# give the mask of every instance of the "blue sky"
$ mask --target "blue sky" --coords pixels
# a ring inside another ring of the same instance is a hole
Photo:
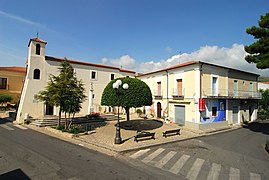
[[[232,1],[222,0],[99,0],[48,0],[44,1],[28,0],[0,0],[0,66],[24,66],[27,55],[27,46],[30,38],[36,37],[36,33],[39,32],[39,38],[47,41],[46,55],[99,63],[109,64],[115,66],[120,66],[140,72],[150,71],[190,60],[200,60],[241,69],[269,76],[269,70],[258,71],[254,65],[250,65],[244,62],[244,46],[254,42],[253,37],[245,33],[246,28],[257,24],[259,17],[269,11],[269,0],[236,0]]]

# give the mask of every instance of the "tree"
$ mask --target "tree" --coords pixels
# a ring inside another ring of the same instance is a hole
[[[4,105],[3,104],[5,103],[10,102],[14,99],[13,98],[11,95],[7,94],[0,94],[0,104]]]
[[[268,118],[269,116],[269,89],[263,90],[261,88],[260,92],[262,93],[262,98],[263,99],[259,100],[260,109],[259,113],[261,116],[261,118]]]
[[[259,23],[259,27],[253,26],[250,28],[246,28],[246,33],[252,35],[255,39],[259,39],[257,41],[252,44],[248,46],[245,46],[245,51],[250,54],[246,56],[245,59],[248,63],[255,63],[257,68],[262,69],[264,69],[269,68],[269,13],[264,14],[266,15],[260,17]]]
[[[139,79],[126,77],[125,78],[118,78],[111,81],[108,84],[104,90],[102,96],[101,101],[101,105],[112,106],[121,106],[126,110],[127,116],[127,120],[129,120],[129,109],[133,107],[135,108],[137,107],[148,106],[152,105],[152,96],[151,91],[147,84]],[[122,81],[122,84],[127,83],[129,86],[127,90],[123,89],[122,85],[118,90],[120,95],[118,100],[118,98],[116,92],[116,90],[112,88],[113,83],[117,81],[119,79]]]
[[[79,112],[81,108],[81,103],[87,98],[84,94],[84,89],[83,84],[81,80],[77,80],[76,75],[73,68],[66,58],[65,59],[65,60],[61,62],[61,65],[59,69],[60,72],[58,76],[53,75],[51,74],[50,76],[50,80],[45,88],[45,90],[39,92],[35,97],[37,99],[44,102],[49,105],[59,107],[59,112],[58,127],[61,123],[61,113],[65,111],[65,116],[66,118],[66,113],[73,114],[73,118],[75,114],[75,113]],[[67,126],[66,122],[64,126]]]

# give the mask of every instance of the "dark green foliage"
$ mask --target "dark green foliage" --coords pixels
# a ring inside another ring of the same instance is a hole
[[[0,104],[5,104],[3,103],[11,102],[13,98],[11,95],[7,94],[0,94]]]
[[[269,82],[269,77],[260,77],[262,76],[258,77],[258,81],[261,82]]]
[[[250,54],[246,56],[245,59],[248,63],[255,63],[257,68],[262,69],[264,69],[269,68],[269,13],[267,13],[259,19],[259,27],[253,26],[250,28],[246,28],[246,32],[254,37],[254,38],[258,40],[252,44],[248,46],[245,46],[245,51]]]
[[[262,94],[262,98],[259,102],[260,107],[264,110],[268,111],[269,113],[269,89],[265,89],[267,90],[260,90],[260,91]]]
[[[55,128],[58,130],[63,130],[64,128],[64,126],[62,125],[60,125]]]
[[[77,80],[76,75],[73,68],[66,58],[65,60],[61,62],[60,73],[58,76],[52,75],[50,75],[50,81],[49,81],[47,86],[46,86],[45,90],[39,92],[35,97],[37,99],[44,102],[49,105],[58,107],[60,108],[59,113],[59,117],[58,126],[60,125],[61,113],[64,112],[69,114],[70,117],[71,113],[74,118],[75,113],[79,112],[80,111],[82,102],[87,98],[84,94],[84,86],[81,80]]]
[[[113,106],[117,106],[118,104],[123,107],[126,108],[136,107],[149,106],[152,104],[152,95],[150,89],[146,83],[138,79],[126,77],[125,78],[118,78],[109,82],[109,83],[106,87],[103,92],[101,101],[101,105]],[[113,83],[117,81],[119,79],[122,81],[122,84],[126,83],[130,86],[127,90],[123,89],[122,86],[119,88],[120,98],[118,99],[116,92],[116,90],[112,88]]]
[[[259,100],[259,104],[260,108],[258,113],[258,117],[261,119],[268,119],[269,117],[269,89],[265,89],[267,90],[260,90],[260,91],[262,94],[262,98],[263,99]]]
[[[141,109],[137,109],[136,112],[139,116],[142,114],[142,110]]]

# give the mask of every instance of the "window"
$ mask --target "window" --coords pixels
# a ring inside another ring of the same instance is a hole
[[[250,82],[249,87],[249,95],[252,96],[253,90],[253,84],[254,83]]]
[[[217,116],[217,107],[212,107],[212,116]]]
[[[0,76],[0,89],[7,89],[7,78],[1,78]]]
[[[236,80],[234,80],[234,96],[238,96],[238,81]]]
[[[110,80],[114,80],[115,78],[115,74],[111,74],[110,76]]]
[[[39,69],[35,69],[34,71],[34,75],[33,79],[40,79],[40,70]]]
[[[39,55],[40,55],[40,44],[36,44],[36,54]]]
[[[160,96],[161,96],[161,82],[157,82],[157,89],[158,87],[157,91],[157,95]]]
[[[217,96],[217,77],[213,77],[212,82],[212,96]]]
[[[177,88],[178,94],[176,95],[181,96],[182,96],[182,79],[177,79]]]
[[[97,79],[97,72],[95,71],[91,71],[91,79]]]

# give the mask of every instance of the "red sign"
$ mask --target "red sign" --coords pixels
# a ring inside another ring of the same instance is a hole
[[[201,98],[199,98],[199,111],[201,112],[205,111],[205,99]]]

